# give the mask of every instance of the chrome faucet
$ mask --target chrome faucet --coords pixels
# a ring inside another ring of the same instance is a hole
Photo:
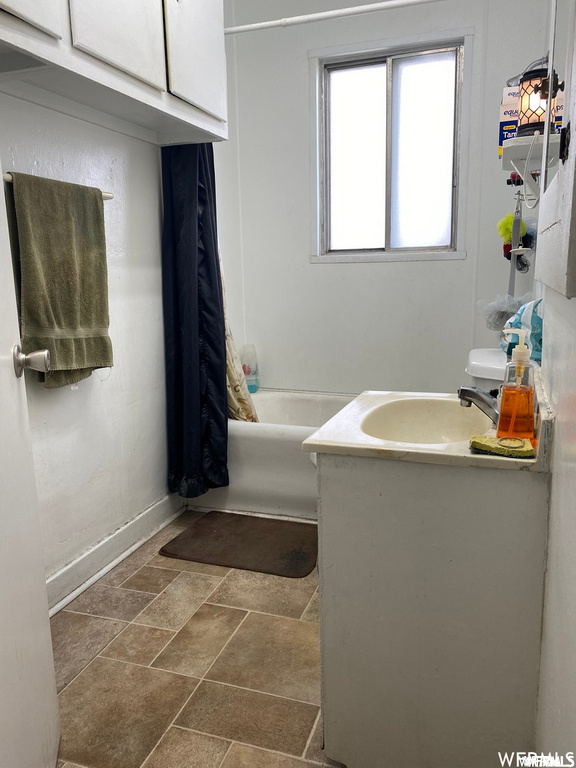
[[[473,404],[479,408],[483,412],[492,420],[494,426],[498,426],[499,412],[497,404],[497,399],[486,392],[476,387],[468,386],[463,386],[458,389],[458,396],[460,400],[460,405],[464,407],[469,407]]]

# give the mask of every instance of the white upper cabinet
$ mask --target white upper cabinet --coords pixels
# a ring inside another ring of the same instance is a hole
[[[228,137],[223,0],[0,0],[0,91],[44,105],[58,101],[60,110],[84,118],[86,108],[93,110],[92,119],[107,126],[110,118],[124,121],[124,130],[160,146],[223,140]]]
[[[164,0],[165,14],[169,91],[173,94],[221,120],[227,120],[226,69],[224,38],[223,4],[222,0]]]
[[[70,0],[73,46],[78,48],[130,74],[162,91],[166,90],[166,83],[163,20],[162,15],[162,0]],[[38,0],[30,0],[31,4]]]
[[[62,38],[63,29],[62,8],[62,3],[58,0],[0,0],[0,9],[7,11],[52,36],[56,38]]]

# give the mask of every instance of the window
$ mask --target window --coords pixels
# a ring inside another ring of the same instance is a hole
[[[320,59],[319,137],[320,145],[317,255],[329,260],[372,260],[379,255],[400,260],[404,258],[451,258],[450,252],[456,252],[456,234],[458,133],[461,94],[462,44],[446,47],[371,56]]]

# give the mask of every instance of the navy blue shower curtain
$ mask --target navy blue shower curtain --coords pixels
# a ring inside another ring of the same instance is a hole
[[[161,151],[164,212],[162,254],[163,296],[166,372],[168,455],[168,489],[186,498],[197,497],[211,488],[228,485],[227,454],[227,402],[225,324],[218,250],[213,149],[211,144],[164,147]]]

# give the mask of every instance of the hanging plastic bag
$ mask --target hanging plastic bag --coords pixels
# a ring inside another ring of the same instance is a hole
[[[479,311],[484,315],[487,327],[491,330],[500,332],[509,319],[518,312],[521,306],[529,301],[533,298],[533,294],[529,293],[517,298],[509,295],[504,296],[498,295],[493,301],[483,300],[479,300],[477,304]]]

